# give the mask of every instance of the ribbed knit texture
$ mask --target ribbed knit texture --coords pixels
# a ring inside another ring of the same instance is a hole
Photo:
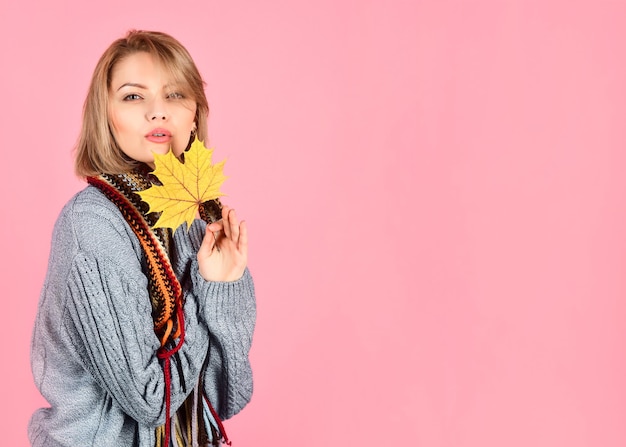
[[[41,295],[32,344],[32,367],[36,384],[52,407],[37,410],[28,426],[32,446],[155,446],[155,428],[165,422],[163,372],[156,354],[160,344],[153,330],[150,298],[148,294],[145,259],[138,241],[116,207],[95,188],[87,187],[65,206],[55,226],[47,276]],[[188,232],[183,227],[173,235],[172,266],[183,287],[186,340],[178,355],[173,357],[171,398],[172,412],[178,409],[197,383],[203,363],[208,356],[208,364],[203,379],[204,391],[222,419],[227,419],[242,409],[250,399],[252,391],[252,375],[248,357],[256,315],[253,282],[247,269],[240,280],[233,282],[206,282],[199,274],[195,255],[204,235],[205,223],[196,220]],[[178,377],[179,368],[184,379]],[[182,379],[187,393],[183,392]]]

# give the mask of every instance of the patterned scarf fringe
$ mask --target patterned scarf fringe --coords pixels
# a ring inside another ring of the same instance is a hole
[[[231,445],[231,443],[225,435],[220,430],[221,421],[214,416],[214,411],[206,399],[203,393],[200,392],[199,385],[197,385],[178,411],[172,418],[170,422],[170,428],[172,435],[170,446],[179,447],[198,447],[219,446],[224,444]],[[156,447],[164,447],[165,431],[165,425],[157,427],[157,442]]]
[[[171,378],[171,357],[178,357],[177,353],[183,344],[185,336],[182,289],[171,266],[169,255],[171,230],[151,228],[158,218],[158,213],[148,213],[148,207],[135,192],[146,189],[159,181],[145,169],[125,174],[111,175],[103,174],[97,177],[89,177],[86,181],[98,189],[117,206],[139,240],[146,257],[148,272],[149,290],[153,311],[154,331],[161,341],[161,347],[157,352],[158,358],[162,360],[165,382],[166,423],[156,429],[156,447],[197,447],[218,446],[223,443],[231,445],[220,419],[209,401],[203,392],[202,380],[199,381],[181,407],[170,418]],[[209,222],[217,220],[221,214],[221,205],[218,200],[204,203],[200,210],[201,217]],[[184,392],[184,378],[178,361],[175,361],[179,376]],[[207,359],[200,375],[201,378],[206,367]]]

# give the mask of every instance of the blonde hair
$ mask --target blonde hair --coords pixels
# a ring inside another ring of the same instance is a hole
[[[188,89],[187,94],[196,101],[196,135],[199,140],[205,141],[207,136],[208,103],[204,89],[204,83],[194,62],[186,49],[174,38],[164,33],[158,32],[132,30],[123,38],[117,40],[104,52],[96,66],[84,105],[82,127],[76,148],[75,171],[81,177],[95,176],[101,173],[114,174],[129,172],[139,163],[127,157],[121,150],[112,133],[108,117],[109,91],[113,69],[121,60],[135,53],[142,52],[148,53],[161,63],[171,74],[176,82]]]

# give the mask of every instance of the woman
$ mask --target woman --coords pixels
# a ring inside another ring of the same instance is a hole
[[[37,410],[29,423],[29,437],[33,446],[203,446],[228,442],[219,419],[230,418],[246,405],[252,394],[252,375],[248,357],[256,315],[253,283],[247,268],[247,229],[232,209],[215,202],[207,204],[213,223],[196,220],[188,230],[185,225],[174,232],[150,228],[158,216],[150,212],[135,192],[151,187],[155,153],[171,151],[181,158],[193,139],[206,140],[208,107],[201,77],[187,50],[177,41],[164,33],[133,31],[110,46],[98,62],[85,103],[82,129],[77,149],[76,170],[90,184],[66,204],[54,228],[47,276],[42,292],[33,336],[32,365],[36,385],[51,407]]]

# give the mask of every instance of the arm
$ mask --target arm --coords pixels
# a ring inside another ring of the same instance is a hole
[[[245,232],[245,225],[243,231],[239,231],[239,224],[233,211],[224,206],[225,220],[208,227],[214,231],[222,231],[224,227],[234,225],[238,231],[225,231],[217,241],[220,247],[219,252],[213,249],[216,243],[212,231],[205,235],[206,225],[201,221],[196,221],[188,232],[179,230],[175,235],[175,244],[179,258],[188,260],[188,270],[192,282],[190,293],[195,296],[200,310],[199,317],[209,330],[210,341],[207,367],[204,377],[204,391],[222,419],[229,418],[238,412],[249,402],[252,392],[252,374],[248,356],[250,350],[256,317],[256,309],[254,287],[251,275],[245,266],[246,254],[246,247],[233,242],[235,232],[240,234]],[[220,279],[206,280],[198,263],[205,260],[203,256],[211,258],[212,264],[204,266]],[[233,254],[234,248],[239,252]],[[179,265],[180,272],[184,269]]]
[[[147,279],[142,271],[138,246],[122,225],[109,215],[83,212],[73,220],[76,243],[79,247],[66,280],[66,311],[63,317],[63,323],[81,362],[101,388],[107,391],[126,413],[143,425],[160,426],[165,420],[164,378],[161,364],[155,353],[160,345],[154,333]],[[186,340],[177,358],[172,358],[172,362],[179,362],[184,376],[182,386],[176,365],[172,365],[171,409],[177,409],[197,382],[210,338],[206,326],[198,322],[198,304],[191,295],[185,302]]]
[[[193,278],[194,289],[199,298],[200,317],[210,330],[210,341],[208,363],[203,380],[205,393],[222,419],[228,419],[240,411],[251,399],[253,388],[252,372],[249,357],[256,317],[256,307],[253,280],[247,269],[239,280],[232,282],[216,282],[206,281],[197,273]]]

